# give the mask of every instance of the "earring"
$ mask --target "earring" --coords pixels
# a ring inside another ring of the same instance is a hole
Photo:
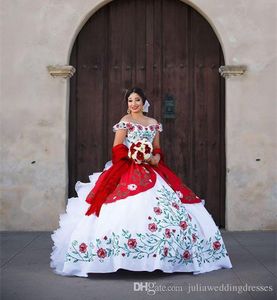
[[[127,110],[128,115],[129,114],[131,113],[131,112],[129,108]]]

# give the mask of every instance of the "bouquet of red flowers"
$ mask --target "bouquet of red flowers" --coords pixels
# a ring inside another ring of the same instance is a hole
[[[150,142],[145,138],[144,139],[133,142],[130,147],[128,152],[128,156],[135,161],[135,163],[141,164],[142,163],[146,160],[150,158],[152,153],[153,149],[152,143]]]

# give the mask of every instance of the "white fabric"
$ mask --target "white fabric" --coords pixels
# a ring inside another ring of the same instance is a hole
[[[74,276],[87,277],[89,273],[115,272],[120,268],[135,271],[153,271],[158,268],[168,273],[175,272],[193,272],[194,275],[222,268],[233,268],[219,230],[212,218],[202,203],[192,204],[182,204],[177,195],[158,173],[156,173],[157,178],[155,186],[149,190],[102,206],[99,217],[94,215],[86,216],[85,213],[89,206],[84,200],[102,172],[97,172],[89,176],[90,182],[86,183],[78,181],[75,186],[78,197],[69,198],[66,208],[66,212],[60,215],[59,223],[60,227],[53,232],[51,236],[54,243],[52,250],[50,266],[54,269],[55,273],[65,276]],[[169,248],[172,255],[183,253],[186,247],[190,248],[193,258],[191,263],[186,264],[184,260],[180,262],[170,263],[170,257],[164,255],[165,248]],[[148,250],[138,250],[150,253],[153,239],[157,239],[157,243],[161,243],[154,255],[154,251],[148,258],[146,254],[141,258],[135,258],[134,249],[142,249],[143,245]],[[149,224],[158,223],[159,219],[161,231],[149,231]],[[220,250],[214,251],[211,244],[217,239],[221,245]],[[186,220],[188,226],[185,231],[179,226],[179,220]],[[193,232],[197,234],[197,242],[195,243],[189,241]],[[136,240],[137,244],[135,248],[129,247],[127,242]],[[164,211],[158,215],[154,211],[155,207],[159,207]],[[171,237],[165,238],[165,229],[170,229]],[[178,234],[187,240],[176,243]],[[112,165],[111,160],[104,165],[106,169]],[[204,259],[208,259],[214,253],[214,258],[204,263]],[[173,202],[178,205],[178,210],[172,206]],[[84,248],[79,247],[87,245],[88,249],[84,253]],[[106,257],[99,257],[97,253],[104,255],[106,250]],[[108,256],[109,250],[114,252]],[[139,234],[145,238],[139,239]],[[128,250],[132,253],[127,256]],[[222,255],[215,254],[221,251]],[[114,234],[118,239],[113,239]],[[86,255],[91,258],[84,258]],[[75,262],[71,257],[75,257]]]
[[[145,102],[143,106],[143,112],[148,112],[148,107],[149,109],[150,104],[147,99],[146,101],[145,99]]]

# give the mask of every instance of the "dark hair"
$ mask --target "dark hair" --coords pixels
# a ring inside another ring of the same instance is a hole
[[[129,89],[125,95],[125,102],[128,103],[128,99],[131,93],[137,93],[141,98],[143,102],[144,105],[146,100],[147,99],[145,95],[143,90],[141,88],[137,87],[134,87],[130,89],[130,91]]]

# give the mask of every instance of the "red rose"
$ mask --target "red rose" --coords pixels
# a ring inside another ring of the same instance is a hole
[[[165,234],[166,238],[170,238],[171,236],[170,229],[166,228],[165,230]]]
[[[190,254],[188,250],[186,250],[183,254],[183,258],[185,259],[189,259],[190,258]]]
[[[98,257],[103,258],[105,258],[107,254],[106,250],[102,248],[99,248],[97,251],[97,253]]]
[[[137,142],[135,145],[136,147],[140,147],[141,146],[141,142]]]
[[[218,241],[217,241],[213,243],[213,247],[215,251],[216,250],[220,249],[221,245],[222,244]]]
[[[182,221],[180,222],[180,226],[184,231],[186,229],[188,225],[187,225],[186,221]]]
[[[155,128],[151,125],[150,127],[149,125],[150,130],[153,131],[154,129]]]
[[[142,126],[140,125],[138,125],[138,127],[141,131],[142,130]]]
[[[168,247],[165,247],[164,250],[164,256],[167,256],[168,254],[168,249],[169,251]]]
[[[136,239],[130,239],[129,238],[128,243],[129,248],[133,248],[132,249],[136,247],[137,243]]]
[[[157,230],[157,225],[155,223],[152,223],[148,224],[148,229],[152,232],[153,232]]]
[[[86,252],[87,248],[87,245],[84,243],[83,243],[79,245],[79,251],[82,253]]]
[[[137,152],[136,159],[141,160],[145,159],[144,158],[144,156],[142,152],[138,151]]]
[[[151,148],[147,145],[145,145],[145,153],[147,154],[151,152]]]
[[[162,212],[163,211],[159,208],[161,207],[154,207],[154,212],[158,215],[160,215]]]

